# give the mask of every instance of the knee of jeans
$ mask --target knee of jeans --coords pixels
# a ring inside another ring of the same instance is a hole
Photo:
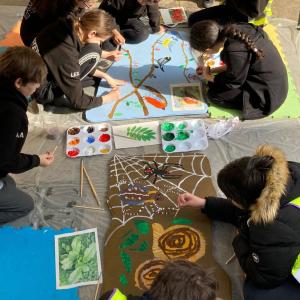
[[[24,204],[24,208],[23,209],[26,214],[33,210],[34,208],[34,201],[28,194],[28,196]]]
[[[145,30],[140,30],[142,31],[138,32],[135,41],[136,39],[136,43],[139,43],[144,41],[148,38],[149,34],[148,30],[144,29]]]

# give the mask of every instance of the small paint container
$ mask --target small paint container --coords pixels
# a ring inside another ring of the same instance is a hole
[[[166,121],[161,124],[161,133],[162,145],[163,151],[167,153],[182,152],[194,151],[203,150],[208,147],[208,141],[204,121],[200,119],[190,119],[192,120],[172,121]]]
[[[86,156],[90,156],[108,154],[112,151],[112,133],[111,126],[107,123],[101,123],[99,124],[74,126],[69,128],[66,133],[67,134],[66,145],[66,155],[71,158]]]

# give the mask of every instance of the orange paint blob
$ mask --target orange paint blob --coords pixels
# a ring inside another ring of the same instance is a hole
[[[150,104],[157,108],[163,109],[163,110],[165,109],[167,104],[166,101],[161,101],[156,99],[152,97],[146,96],[142,97]]]
[[[80,139],[78,138],[74,138],[76,139],[73,139],[68,143],[70,146],[74,146],[79,144],[80,143]]]

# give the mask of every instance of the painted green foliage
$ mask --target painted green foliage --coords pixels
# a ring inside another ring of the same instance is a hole
[[[172,224],[178,225],[176,224],[188,225],[192,224],[192,220],[184,218],[176,218],[172,220]]]
[[[148,222],[141,220],[135,220],[134,223],[136,229],[139,233],[136,233],[131,230],[129,230],[126,234],[121,237],[121,242],[119,246],[120,250],[120,254],[121,260],[126,272],[129,273],[132,271],[132,259],[129,253],[130,251],[135,252],[143,252],[149,249],[149,244],[146,240],[140,241],[140,237],[143,235],[146,235],[150,233],[150,227]],[[128,286],[128,281],[126,276],[123,272],[119,278],[120,283],[124,286]]]
[[[62,237],[59,241],[59,260],[60,278],[59,278],[61,286],[68,285],[80,282],[94,281],[98,280],[99,274],[98,275],[97,254],[95,238],[94,233],[87,233],[76,236]]]
[[[148,141],[152,140],[156,138],[156,132],[150,128],[138,126],[134,126],[132,127],[127,127],[127,136],[135,140],[142,141]]]

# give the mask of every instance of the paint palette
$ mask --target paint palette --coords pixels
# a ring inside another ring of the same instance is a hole
[[[172,121],[167,121],[161,124],[161,133],[162,145],[163,151],[167,153],[178,152],[183,152],[199,150],[205,150],[208,146],[208,141],[204,121],[199,119],[190,119],[192,120]]]
[[[66,155],[71,158],[83,156],[89,156],[107,154],[111,152],[112,148],[112,141],[111,126],[106,123],[99,123],[101,124],[85,125],[75,126],[71,127],[67,130],[66,149]]]

